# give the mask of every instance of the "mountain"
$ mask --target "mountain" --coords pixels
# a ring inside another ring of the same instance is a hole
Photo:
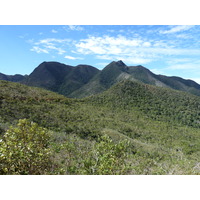
[[[63,82],[65,77],[68,73],[72,71],[72,66],[65,65],[57,62],[43,62],[27,77],[28,78],[21,83],[23,83],[30,86],[42,87],[43,88],[54,91],[58,91],[59,88]]]
[[[127,66],[121,61],[116,61],[118,62],[113,61],[108,65],[88,82],[88,83],[82,86],[82,87],[75,91],[70,94],[69,97],[76,97],[80,98],[84,97],[103,92],[115,84],[123,80],[130,80],[148,84],[157,86],[161,87],[170,88],[178,90],[184,91],[200,96],[200,85],[195,82],[191,80],[186,80],[179,77],[169,77],[161,75],[156,75],[146,68],[140,65],[136,66]]]
[[[14,82],[20,82],[24,80],[25,78],[25,76],[19,74],[13,75],[6,75],[2,73],[0,73],[0,80],[4,80]]]
[[[0,74],[0,80],[5,80],[9,81],[18,82],[31,86],[39,87],[53,91],[71,98],[81,98],[97,94],[105,91],[117,83],[124,80],[129,80],[152,85],[167,88],[171,88],[177,90],[183,91],[200,96],[200,85],[195,82],[191,80],[186,80],[182,78],[174,76],[170,77],[162,75],[157,75],[153,73],[148,69],[140,65],[136,66],[127,66],[123,61],[119,60],[120,61],[114,61],[107,65],[103,70],[99,70],[93,66],[87,65],[82,65],[72,66],[63,64],[58,62],[43,62],[28,76],[17,75],[11,76]]]
[[[62,94],[66,95],[66,96],[73,91],[81,87],[82,85],[87,83],[99,70],[91,66],[87,65],[79,65],[75,67],[68,65],[63,64],[56,62],[43,62],[21,83],[31,86],[41,87]]]

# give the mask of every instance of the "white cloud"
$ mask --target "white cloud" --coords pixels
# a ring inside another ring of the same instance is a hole
[[[142,46],[142,43],[143,41],[137,38],[129,39],[123,36],[119,35],[117,37],[105,36],[99,37],[91,36],[90,35],[88,39],[84,39],[80,40],[80,42],[76,44],[76,47],[84,48],[85,49],[89,49],[94,47],[98,47],[104,49],[111,50],[109,49],[117,46],[120,47],[124,48],[122,47],[126,46],[133,47],[137,47]]]
[[[168,45],[165,41],[161,40],[157,40],[159,41],[154,41],[153,47],[155,47],[168,48],[169,47],[169,43]]]
[[[49,45],[55,43],[66,43],[72,41],[69,39],[63,39],[51,38],[47,38],[45,39],[39,40],[39,42],[34,43],[37,45],[44,44],[48,44]]]
[[[150,47],[151,45],[151,43],[149,42],[144,42],[143,45],[145,47]]]
[[[79,54],[90,55],[95,55],[97,59],[111,60],[120,58],[125,61],[132,64],[145,64],[153,61],[162,58],[166,60],[167,57],[176,56],[195,56],[200,55],[200,50],[198,49],[181,48],[177,48],[173,42],[169,43],[163,40],[148,40],[144,38],[138,37],[134,37],[130,38],[120,35],[113,37],[106,35],[100,37],[90,36],[86,39],[82,39],[74,43],[76,48],[75,52]]]
[[[37,53],[49,53],[48,50],[40,48],[41,47],[35,46],[31,49],[31,51],[35,51]]]
[[[148,45],[150,45],[150,43],[146,43],[141,40],[136,38],[132,39],[128,39],[123,36],[119,35],[120,36],[114,37],[107,36],[99,37],[89,36],[89,38],[80,40],[79,42],[75,44],[76,48],[77,48],[77,52],[84,54],[98,54],[102,55],[106,54],[112,54],[116,55],[123,54],[127,52],[127,48],[129,48],[130,51],[130,48],[143,46],[143,44],[147,46]]]
[[[68,55],[67,54],[64,58],[72,60],[77,60],[78,59],[82,60],[84,58],[70,56]]]
[[[187,34],[179,34],[175,36],[178,38],[183,39],[187,39],[191,38],[191,36]]]
[[[179,26],[174,26],[169,30],[164,30],[166,31],[161,30],[160,33],[163,34],[170,34],[179,32],[188,30],[192,28],[194,26],[192,25],[177,25]]]
[[[63,55],[66,51],[59,47],[56,47],[52,45],[45,45],[46,48],[49,49],[58,51],[58,54],[62,55],[62,53]]]
[[[57,33],[59,32],[53,29],[50,31],[53,33]]]
[[[69,30],[76,31],[83,31],[85,29],[83,27],[76,25],[69,25],[68,28],[69,26]]]
[[[33,50],[36,52],[45,53],[52,51],[56,51],[58,55],[59,53],[60,55],[64,54],[66,52],[63,48],[72,40],[68,39],[64,39],[50,38],[45,38],[47,39],[42,39],[37,42],[33,43],[33,40],[32,42],[34,46],[32,49]]]

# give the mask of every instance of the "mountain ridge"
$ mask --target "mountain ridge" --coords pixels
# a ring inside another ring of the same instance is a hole
[[[0,73],[0,80],[4,80],[14,82],[19,82],[25,79],[26,75],[24,76],[20,74],[11,75],[7,75],[2,73]]]
[[[184,79],[180,77],[174,76],[157,75],[152,72],[148,69],[141,65],[133,66],[127,66],[123,61],[119,60],[120,61],[113,61],[106,66],[101,70],[98,69],[90,65],[82,64],[75,66],[68,65],[54,61],[41,63],[38,67],[36,67],[30,75],[23,76],[21,75],[7,75],[0,73],[0,80],[5,80],[15,82],[19,82],[26,85],[39,87],[53,91],[71,98],[81,98],[89,96],[100,93],[107,90],[112,86],[121,81],[126,80],[138,81],[147,84],[184,91],[193,94],[200,96],[200,85],[194,81]]]

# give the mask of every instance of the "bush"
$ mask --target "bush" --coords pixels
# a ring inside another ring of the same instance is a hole
[[[127,174],[131,170],[129,166],[129,162],[128,160],[131,153],[132,148],[128,141],[126,140],[115,142],[107,135],[99,136],[98,141],[94,140],[86,140],[74,135],[67,135],[66,141],[63,143],[55,143],[53,147],[55,154],[54,158],[54,162],[60,170],[57,174],[61,174],[92,175],[108,175]]]
[[[125,174],[129,171],[129,167],[127,163],[128,155],[129,157],[130,144],[127,140],[119,141],[118,143],[114,143],[112,139],[109,136],[105,135],[101,137],[100,138],[99,142],[97,142],[93,149],[89,158],[84,161],[84,166],[85,166],[82,173],[100,175],[110,175]]]
[[[50,135],[46,129],[40,127],[35,123],[31,122],[26,119],[21,119],[16,127],[10,127],[4,135],[0,141],[0,174],[41,174],[46,174],[50,172],[51,165],[51,161],[50,159],[51,155],[51,151],[49,148]]]

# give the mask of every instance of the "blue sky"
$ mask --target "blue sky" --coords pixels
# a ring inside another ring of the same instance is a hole
[[[12,75],[17,73],[22,74],[30,74],[42,61],[56,61],[75,66],[79,64],[88,64],[101,69],[114,60],[121,60],[129,66],[142,65],[157,74],[161,74],[171,76],[179,76],[188,79],[194,80],[200,84],[200,26],[188,25],[124,25],[54,25],[0,25],[0,72],[6,74]]]

